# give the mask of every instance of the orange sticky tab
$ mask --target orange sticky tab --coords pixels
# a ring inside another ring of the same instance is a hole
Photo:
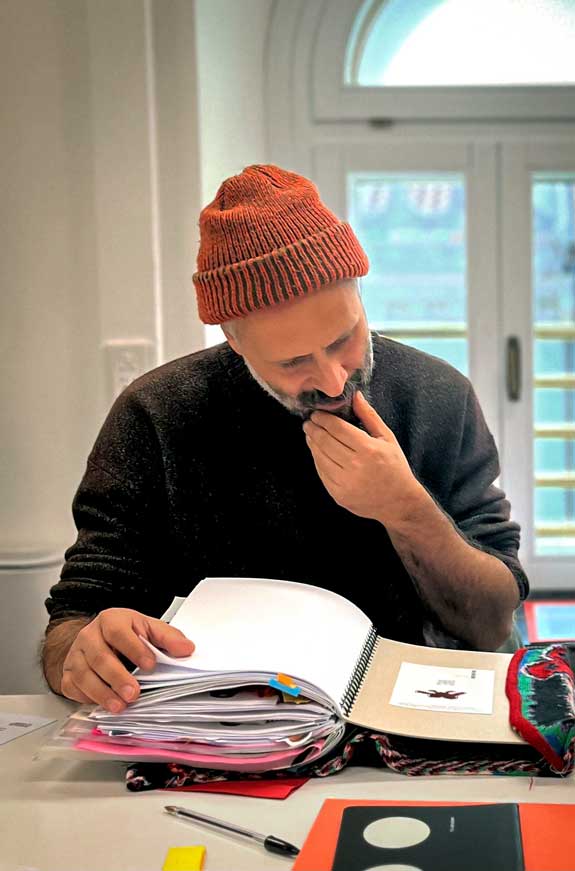
[[[281,692],[285,692],[294,697],[299,696],[301,690],[292,678],[282,673],[278,673],[276,677],[269,680],[269,686],[273,687]]]
[[[163,866],[161,871],[202,871],[206,850],[205,846],[197,845],[199,846],[181,847],[173,847],[169,849]]]

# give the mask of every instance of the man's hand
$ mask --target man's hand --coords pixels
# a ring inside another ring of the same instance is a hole
[[[143,643],[139,636],[146,638],[154,645],[177,657],[191,655],[195,645],[177,629],[162,621],[129,609],[111,608],[103,611],[89,623],[77,629],[78,621],[67,621],[54,627],[48,634],[44,647],[45,673],[52,688],[73,700],[86,703],[97,703],[114,713],[118,713],[138,698],[140,691],[138,682],[119,659],[119,653],[142,669],[149,670],[155,666],[155,658],[152,651]],[[70,628],[75,635],[70,642]]]
[[[428,495],[415,477],[394,434],[359,391],[353,396],[353,411],[366,428],[367,433],[329,412],[314,412],[303,428],[320,478],[328,491],[337,503],[356,515],[377,520],[389,527],[402,522],[412,509]]]

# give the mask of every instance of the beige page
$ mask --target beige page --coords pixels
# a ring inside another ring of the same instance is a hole
[[[357,725],[392,734],[436,740],[498,743],[505,744],[526,744],[509,726],[509,705],[505,691],[506,674],[512,655],[507,654],[427,648],[393,641],[380,637],[376,643],[375,652],[366,676],[347,720]],[[488,669],[494,670],[494,701],[492,714],[462,713],[424,710],[390,705],[390,700],[402,661],[444,667]]]

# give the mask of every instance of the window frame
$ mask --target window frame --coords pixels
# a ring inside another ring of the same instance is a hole
[[[322,7],[317,29],[312,62],[312,117],[317,122],[361,120],[383,121],[390,120],[419,121],[428,120],[567,120],[575,118],[575,85],[478,86],[437,86],[369,87],[346,85],[344,81],[344,70],[350,36],[354,31],[358,17],[366,14],[366,0],[327,0]],[[371,0],[371,15],[381,0]]]

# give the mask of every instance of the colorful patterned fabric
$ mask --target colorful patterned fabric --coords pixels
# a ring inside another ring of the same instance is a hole
[[[554,774],[564,775],[573,771],[575,747],[575,679],[567,648],[560,644],[551,644],[545,647],[522,648],[514,654],[507,674],[506,691],[510,704],[510,722],[513,729],[541,754]]]

